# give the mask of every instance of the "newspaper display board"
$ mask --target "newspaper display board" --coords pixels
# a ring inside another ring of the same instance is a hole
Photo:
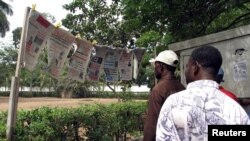
[[[27,31],[27,35],[25,43],[25,55],[24,59],[25,63],[25,68],[32,71],[38,63],[39,56],[46,45],[48,50],[48,64],[42,61],[42,68],[45,72],[49,73],[52,77],[57,79],[60,77],[62,69],[64,68],[65,61],[70,50],[74,42],[76,41],[78,46],[74,55],[69,59],[69,63],[68,68],[67,77],[80,82],[84,82],[86,79],[98,82],[101,71],[104,71],[106,82],[116,82],[119,80],[132,80],[132,78],[137,78],[138,72],[140,65],[141,60],[146,49],[135,49],[129,52],[125,49],[95,46],[94,48],[96,51],[96,55],[90,58],[93,47],[91,43],[86,40],[82,39],[77,39],[69,32],[63,29],[54,27],[49,21],[38,12],[34,10],[32,10],[29,15],[28,20]]]
[[[24,56],[25,68],[30,71],[33,71],[35,67],[38,62],[38,58],[41,52],[44,48],[45,42],[49,37],[54,30],[55,28],[51,23],[38,12],[34,10],[31,10],[29,15],[27,29],[26,45],[25,47]]]
[[[132,60],[133,54],[132,52],[127,50],[123,50],[120,57],[118,64],[119,72],[120,80],[132,80],[132,64],[133,66],[132,62],[133,64]]]
[[[146,50],[144,49],[140,49],[142,48],[138,49],[135,49],[133,50],[134,58],[133,76],[134,79],[137,79],[140,67],[141,62],[144,54]]]
[[[91,58],[90,59],[89,65],[87,71],[87,79],[93,81],[98,82],[99,80],[99,78],[101,70],[103,63],[104,58],[107,50],[108,50],[108,47],[103,47],[95,46],[95,48],[96,54]]]
[[[106,82],[113,82],[113,83],[118,81],[118,62],[121,52],[121,50],[120,49],[116,49],[108,48],[108,49],[105,55],[104,60],[103,69],[105,74],[106,80]]]
[[[93,46],[91,43],[86,40],[82,39],[76,39],[77,44],[77,48],[75,52],[71,58],[70,57],[69,63],[67,77],[80,82],[84,82],[88,64],[92,50]]]
[[[47,42],[48,48],[48,62],[47,72],[54,78],[58,79],[60,75],[62,69],[64,65],[64,63],[71,48],[75,39],[75,38],[72,34],[65,30],[60,28],[56,28]]]

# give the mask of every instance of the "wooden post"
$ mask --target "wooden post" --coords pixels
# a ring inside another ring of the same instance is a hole
[[[7,140],[10,141],[14,140],[14,136],[13,135],[15,128],[16,114],[18,98],[18,94],[19,78],[17,77],[12,77],[11,86],[11,88],[9,100],[9,108],[8,112],[7,127],[7,132],[6,130],[7,136]]]
[[[30,9],[28,6],[25,10],[22,32],[21,37],[21,41],[19,49],[18,58],[16,66],[16,70],[15,75],[16,76],[12,77],[11,87],[9,101],[8,115],[6,133],[7,139],[8,141],[12,141],[16,139],[14,137],[15,129],[16,118],[17,108],[18,99],[19,89],[19,76],[24,63],[23,61],[24,51],[26,43],[27,27],[27,22],[30,10]]]

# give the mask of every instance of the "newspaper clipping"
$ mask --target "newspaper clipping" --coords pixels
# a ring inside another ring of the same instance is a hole
[[[142,58],[145,52],[145,49],[135,49],[133,50],[134,56],[134,62],[133,77],[135,79],[137,79],[139,71]]]
[[[120,79],[121,80],[132,80],[132,56],[133,58],[132,54],[133,55],[131,51],[127,50],[123,50],[120,57],[118,64]]]
[[[248,78],[247,63],[248,62],[244,59],[239,59],[233,62],[233,67],[234,81],[238,82],[247,80]]]
[[[74,40],[75,42],[75,37],[70,33],[65,30],[60,28],[56,28],[52,34],[50,38],[47,43],[48,45],[48,65],[47,70],[50,75],[54,78],[58,79],[60,75],[60,73],[64,65],[64,63],[70,50],[72,47]]]
[[[54,30],[56,28],[38,12],[32,9],[29,15],[27,29],[27,33],[26,44],[24,54],[25,52],[24,62],[25,60],[25,68],[30,71],[33,71],[38,61],[38,58],[41,52],[45,46],[45,42]]]
[[[109,48],[107,51],[106,56],[105,54],[103,68],[106,78],[106,82],[113,82],[113,83],[118,81],[118,61],[120,56],[121,50],[117,49],[115,49]]]
[[[88,64],[90,57],[93,46],[91,43],[86,40],[82,39],[76,39],[77,44],[77,48],[73,56],[70,58],[69,62],[68,73],[68,77],[72,79],[80,82],[84,82]]]
[[[108,49],[107,47],[103,47],[95,46],[96,55],[91,58],[90,61],[87,73],[87,76],[88,80],[94,81],[98,82],[99,80],[100,73],[103,62],[106,52]]]

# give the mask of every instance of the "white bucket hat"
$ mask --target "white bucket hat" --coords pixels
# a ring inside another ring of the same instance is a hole
[[[155,62],[158,61],[174,67],[177,67],[177,65],[179,61],[178,62],[178,57],[174,51],[170,50],[167,50],[160,52],[156,58],[153,58],[148,61],[154,65]]]

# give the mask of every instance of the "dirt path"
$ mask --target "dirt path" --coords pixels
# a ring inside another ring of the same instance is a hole
[[[91,98],[73,99],[67,99],[55,98],[47,97],[44,97],[40,98],[19,98],[18,101],[18,110],[23,109],[32,109],[41,107],[45,106],[54,107],[75,107],[86,104],[101,103],[105,104],[106,103],[111,103],[118,102],[118,100],[116,99],[109,99]],[[9,102],[9,98],[7,97],[0,97],[0,111],[7,111],[8,109]]]

